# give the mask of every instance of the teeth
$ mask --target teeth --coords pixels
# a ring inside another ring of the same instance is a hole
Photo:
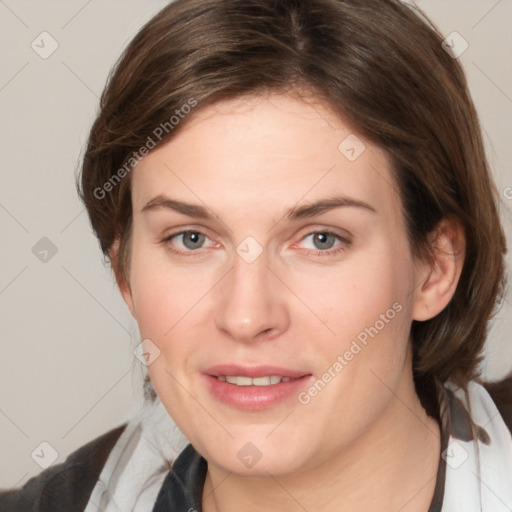
[[[288,377],[272,376],[268,376],[253,378],[248,377],[244,376],[217,376],[218,380],[239,386],[265,386],[274,385],[283,382],[288,382],[292,379]]]
[[[248,386],[252,385],[252,379],[248,377],[241,376],[237,376],[236,379],[236,385],[239,386]]]
[[[248,380],[252,380],[252,384],[256,386],[267,386],[271,384],[275,384],[279,382],[280,380],[279,378],[275,377],[259,377],[257,378],[250,379]],[[277,378],[277,382],[273,382],[272,380],[274,379]]]

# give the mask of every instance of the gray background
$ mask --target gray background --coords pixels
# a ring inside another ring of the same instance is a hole
[[[0,487],[22,485],[56,455],[56,464],[79,446],[125,421],[141,404],[142,367],[132,352],[139,340],[136,327],[117,291],[109,269],[104,267],[102,257],[74,187],[75,174],[109,69],[138,28],[167,2],[162,0],[116,1],[28,1],[0,0],[0,36],[2,63],[0,70],[0,303],[2,351],[0,365]],[[503,220],[510,245],[512,230],[511,116],[512,112],[512,2],[508,0],[421,0],[417,2],[447,36],[456,30],[470,46],[460,57],[483,125],[489,158],[502,199]],[[500,378],[512,369],[512,345],[509,338],[512,325],[510,294],[492,326],[483,371],[486,378]],[[45,60],[31,46],[33,41],[38,52],[50,51],[52,39],[39,35],[46,30],[59,48]]]

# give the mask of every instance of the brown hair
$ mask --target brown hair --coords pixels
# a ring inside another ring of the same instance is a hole
[[[505,241],[497,210],[498,196],[486,162],[479,123],[460,64],[442,48],[442,36],[399,0],[178,0],[165,7],[138,32],[113,69],[101,98],[100,112],[92,128],[82,166],[80,191],[103,252],[108,256],[114,242],[119,242],[121,248],[112,264],[117,274],[127,279],[131,222],[130,171],[142,151],[165,128],[164,143],[187,122],[184,105],[203,105],[245,94],[309,90],[357,128],[358,132],[388,151],[402,201],[412,253],[417,257],[432,258],[427,236],[443,218],[454,218],[464,227],[466,238],[465,264],[454,296],[446,308],[432,320],[412,323],[412,333],[415,377],[432,376],[444,380],[451,378],[462,385],[476,375],[488,323],[503,292]]]

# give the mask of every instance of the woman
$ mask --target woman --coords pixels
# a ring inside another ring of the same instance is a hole
[[[460,65],[442,46],[443,37],[397,0],[303,1],[178,0],[162,10],[133,39],[110,77],[90,136],[81,174],[80,191],[103,251],[110,259],[121,294],[140,328],[142,358],[147,368],[147,408],[130,421],[79,449],[68,460],[1,498],[2,510],[62,510],[224,511],[242,507],[251,510],[399,510],[403,511],[508,510],[512,507],[512,460],[510,380],[492,390],[495,402],[477,377],[487,324],[503,291],[505,242],[497,211],[495,189],[486,163],[478,121]]]

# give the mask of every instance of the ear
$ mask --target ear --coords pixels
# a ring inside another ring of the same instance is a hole
[[[123,275],[119,263],[120,242],[116,238],[116,240],[109,249],[109,257],[111,262],[117,285],[123,299],[131,313],[134,317],[134,303],[129,281],[127,276]]]
[[[463,267],[465,255],[465,234],[462,226],[458,221],[447,219],[442,219],[430,236],[430,241],[434,256],[433,261],[425,261],[417,262],[415,269],[415,285],[412,315],[414,320],[423,321],[433,318],[446,307],[454,295]]]

